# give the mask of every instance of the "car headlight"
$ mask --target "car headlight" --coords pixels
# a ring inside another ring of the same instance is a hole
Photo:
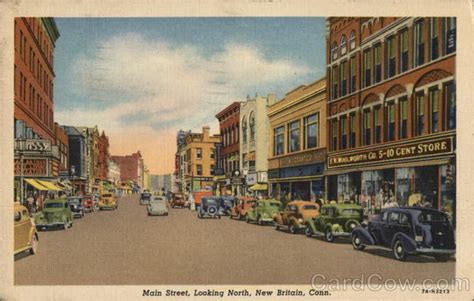
[[[298,221],[301,225],[304,221],[302,218],[299,218]]]
[[[419,235],[415,236],[415,241],[420,242],[424,241],[423,240],[423,236],[417,236]]]

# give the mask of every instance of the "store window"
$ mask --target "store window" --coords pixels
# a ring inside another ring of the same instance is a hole
[[[341,63],[340,69],[341,87],[341,91],[340,95],[343,96],[345,96],[347,92],[347,61]]]
[[[336,99],[337,97],[338,83],[337,70],[337,66],[334,66],[332,69],[331,79],[332,83],[332,99]]]
[[[407,138],[408,132],[408,101],[406,97],[404,97],[399,99],[399,103],[400,121],[400,128],[399,139],[403,139]]]
[[[368,109],[366,110],[364,110],[363,115],[363,139],[364,145],[370,145],[371,141],[371,127],[370,120],[371,122],[370,115],[370,110]]]
[[[415,47],[414,52],[415,54],[414,59],[414,66],[416,67],[422,65],[424,62],[424,47],[423,26],[423,21],[419,21],[415,23],[414,33],[415,41]]]
[[[395,36],[392,36],[387,39],[387,74],[386,78],[388,78],[392,77],[396,74],[396,70],[395,45]]]
[[[352,57],[350,60],[350,78],[349,89],[349,93],[351,93],[355,92],[356,88],[356,64],[355,57]]]
[[[415,97],[415,102],[416,130],[415,132],[417,136],[423,135],[424,133],[424,128],[425,124],[424,119],[424,95],[421,91],[421,93],[417,93]]]
[[[445,213],[449,216],[452,221],[456,213],[455,212],[456,189],[455,182],[455,164],[448,164],[440,166],[441,194],[441,205],[440,210]]]
[[[371,64],[370,49],[366,49],[363,54],[364,60],[364,82],[364,87],[366,87],[370,86],[371,82]]]
[[[360,194],[358,187],[360,184],[360,173],[344,173],[346,174],[341,174],[337,176],[337,201],[340,203],[346,202],[350,202],[359,203],[358,195]]]
[[[386,109],[386,122],[387,120],[386,127],[386,137],[387,141],[391,141],[395,140],[395,106],[394,102],[391,102],[387,104]]]
[[[374,108],[374,133],[374,143],[381,143],[382,128],[381,124],[380,115],[380,106],[378,106]]]
[[[395,170],[396,174],[397,191],[396,196],[397,203],[401,206],[411,206],[414,204],[409,203],[409,199],[412,194],[414,196],[410,199],[414,202],[418,201],[419,197],[414,194],[414,190],[415,168],[399,168]]]
[[[249,120],[250,136],[250,141],[254,141],[255,139],[255,115],[252,111],[249,116]]]
[[[438,132],[439,128],[439,91],[436,86],[435,88],[431,88],[429,91],[430,111],[430,133],[434,133]]]
[[[211,149],[210,150],[210,159],[215,159],[215,149],[213,148]]]
[[[455,51],[456,51],[456,18],[454,17],[448,17],[446,18],[445,19],[445,36],[444,40],[445,44],[444,47],[446,55],[447,54],[449,54]]]
[[[409,47],[408,44],[408,30],[406,29],[400,33],[400,73],[402,73],[408,70],[408,59],[409,61],[408,52]]]
[[[430,21],[430,59],[433,60],[437,59],[439,55],[439,37],[438,39],[439,33],[439,19],[435,17],[432,17]]]
[[[311,181],[311,193],[310,200],[313,201],[317,201],[322,198],[324,198],[325,192],[324,186],[324,182],[321,180],[313,180],[315,181]]]
[[[309,116],[305,117],[304,121],[305,127],[305,149],[308,149],[313,148],[318,146],[318,142],[319,116],[318,114],[314,114]]]
[[[298,120],[299,121],[295,121],[288,124],[288,152],[295,152],[300,150],[300,121]]]
[[[347,126],[347,118],[346,116],[342,116],[340,119],[341,137],[341,143],[340,148],[342,149],[346,149],[347,147]]]
[[[356,146],[356,128],[355,113],[351,113],[349,119],[350,117],[350,147],[352,148]]]
[[[274,129],[274,154],[275,156],[283,154],[284,146],[284,128],[285,127],[281,126]]]
[[[347,50],[347,40],[345,35],[343,35],[341,39],[340,47],[341,55],[341,56],[346,54]]]
[[[332,141],[331,146],[333,151],[336,151],[337,149],[337,119],[333,119],[331,125],[331,136],[332,134],[331,141]]]
[[[350,50],[356,49],[355,48],[356,45],[355,40],[355,31],[351,31],[350,36],[350,41],[349,39],[350,46]]]
[[[451,82],[444,85],[444,89],[446,106],[447,117],[446,126],[448,130],[451,130],[456,128],[456,105],[455,84]]]
[[[387,170],[367,171],[362,172],[361,177],[361,192],[360,203],[366,213],[375,214],[381,212],[380,211],[389,200],[395,198],[394,191],[394,173],[393,169],[385,169]]]
[[[381,46],[380,44],[376,44],[378,45],[374,46],[374,82],[376,83],[381,81],[382,77],[381,55]]]

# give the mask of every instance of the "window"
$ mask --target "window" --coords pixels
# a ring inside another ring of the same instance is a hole
[[[356,88],[356,68],[355,57],[352,57],[350,60],[350,80],[349,93],[351,93],[355,92]]]
[[[350,125],[349,123],[350,129],[350,139],[349,144],[350,142],[350,147],[352,148],[356,146],[356,126],[355,117],[355,113],[351,113],[349,119]]]
[[[340,67],[341,88],[341,96],[345,96],[347,91],[347,62],[343,62]]]
[[[364,87],[366,87],[370,86],[371,82],[371,66],[370,49],[366,49],[368,50],[365,50],[363,55],[364,59]]]
[[[408,30],[406,29],[400,33],[400,73],[402,73],[408,70]]]
[[[23,99],[23,75],[21,71],[20,74],[20,99]]]
[[[198,164],[196,166],[197,171],[197,175],[203,175],[203,172],[202,165]]]
[[[305,128],[305,149],[308,149],[313,148],[318,146],[318,140],[317,142],[318,136],[319,121],[318,118],[319,118],[318,114],[314,114],[307,117],[306,116],[304,120]]]
[[[387,141],[391,141],[395,140],[395,107],[394,102],[392,102],[387,104],[386,118],[387,122],[386,127],[386,137]]]
[[[196,148],[196,158],[198,159],[202,159],[202,148]]]
[[[350,46],[350,50],[356,49],[355,48],[355,32],[353,31],[351,31],[350,36],[350,40],[349,42]]]
[[[445,51],[446,54],[450,54],[456,50],[456,18],[454,17],[449,17],[445,18],[445,43],[444,47]]]
[[[334,66],[332,69],[332,99],[336,99],[337,97],[338,83],[337,70],[337,66]]]
[[[341,135],[341,149],[346,149],[347,147],[347,118],[346,116],[342,116],[340,119]]]
[[[375,83],[380,82],[382,78],[381,56],[381,45],[379,44],[375,46],[374,47],[374,79]]]
[[[332,142],[331,146],[333,151],[337,150],[337,120],[333,118],[331,126]]]
[[[437,59],[439,55],[438,45],[439,41],[438,37],[439,35],[439,19],[435,17],[432,17],[430,23],[430,59],[433,60]]]
[[[416,108],[416,135],[423,135],[424,131],[424,97],[423,93],[418,93],[416,96]]]
[[[336,60],[337,58],[337,48],[338,50],[337,44],[335,41],[332,45],[331,51],[331,55],[332,61]]]
[[[430,111],[430,125],[431,133],[435,133],[438,132],[439,126],[439,91],[436,87],[429,90]]]
[[[17,67],[18,66],[14,65],[14,94],[17,95]]]
[[[380,111],[380,106],[378,106],[374,108],[374,131],[375,131],[374,135],[375,143],[381,143],[381,128]]]
[[[392,36],[387,39],[387,78],[389,78],[395,75],[396,74],[396,70],[395,49],[395,38],[396,37]]]
[[[399,135],[401,140],[402,139],[407,138],[408,130],[408,102],[406,97],[402,97],[404,98],[399,99],[399,103],[400,121],[400,131]]]
[[[23,57],[23,48],[24,38],[23,38],[24,36],[22,31],[20,29],[20,57]]]
[[[245,116],[242,120],[242,139],[243,143],[247,143],[247,122]]]
[[[214,175],[214,171],[215,167],[214,164],[211,164],[210,167],[210,174],[213,175]]]
[[[255,139],[255,119],[253,111],[252,113],[251,111],[249,119],[250,135],[250,141],[256,140]]]
[[[422,65],[424,62],[424,48],[423,27],[423,21],[418,21],[415,25],[414,33],[415,37],[415,50],[414,48],[415,56],[414,64],[416,66],[414,67]]]
[[[364,138],[363,136],[364,145],[370,145],[371,138],[371,134],[370,115],[370,110],[368,109],[363,112],[363,128]]]
[[[389,222],[392,223],[397,223],[399,222],[399,218],[400,214],[397,212],[392,212],[390,213]]]
[[[300,121],[295,121],[288,124],[288,152],[295,152],[300,150]]]
[[[281,126],[274,129],[274,154],[275,156],[283,154],[284,144],[284,128],[285,127]]]
[[[210,159],[215,159],[215,149],[213,148],[211,149],[210,150]]]
[[[347,50],[347,40],[345,35],[344,34],[341,38],[341,44],[340,46],[341,56],[346,54]]]
[[[446,127],[448,130],[455,129],[456,127],[456,103],[455,86],[453,82],[446,84],[444,87],[445,98],[446,104],[446,114],[447,116]]]

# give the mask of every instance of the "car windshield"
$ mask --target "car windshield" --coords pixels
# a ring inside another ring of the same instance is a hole
[[[361,211],[357,209],[344,209],[342,210],[341,211],[341,215],[360,215],[361,213]]]
[[[203,199],[204,203],[209,204],[216,204],[216,200],[214,199]]]
[[[305,210],[317,210],[317,207],[314,205],[304,205],[303,208]]]
[[[63,203],[56,202],[52,202],[50,203],[46,203],[44,204],[44,208],[63,208]]]
[[[72,199],[68,199],[68,202],[71,203],[79,203],[80,201],[80,199],[76,198]]]
[[[440,223],[448,222],[446,216],[438,212],[430,211],[422,211],[418,217],[418,221],[421,223],[426,224],[437,223],[442,222]]]

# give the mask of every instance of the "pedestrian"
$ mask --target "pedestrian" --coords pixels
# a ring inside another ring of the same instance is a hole
[[[32,193],[28,194],[27,201],[26,203],[28,211],[31,213],[32,213],[32,210],[34,202],[34,198],[32,194],[30,194]]]
[[[423,199],[421,206],[422,204],[422,207],[428,208],[432,208],[432,203],[429,201],[428,200],[424,195],[422,199]]]

